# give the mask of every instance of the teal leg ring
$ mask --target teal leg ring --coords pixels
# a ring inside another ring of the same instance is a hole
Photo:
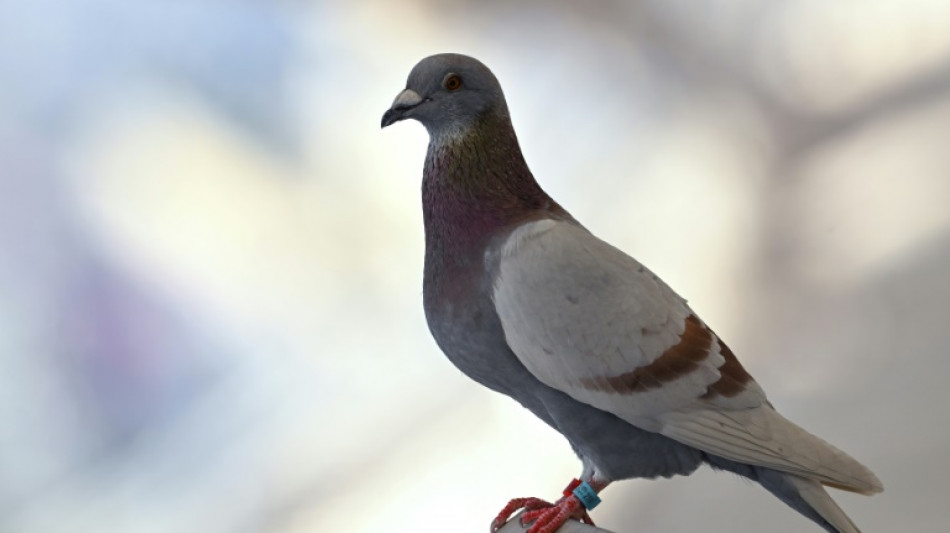
[[[579,484],[573,491],[573,493],[587,510],[592,510],[602,501],[592,487],[585,481]]]

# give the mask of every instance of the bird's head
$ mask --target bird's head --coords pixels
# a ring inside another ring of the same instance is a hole
[[[396,96],[389,110],[384,113],[381,123],[382,128],[404,119],[416,119],[424,125],[432,138],[457,135],[466,131],[479,118],[491,114],[507,117],[507,105],[499,83],[491,71],[476,59],[460,54],[447,53],[430,56],[420,61],[410,72],[405,89]]]

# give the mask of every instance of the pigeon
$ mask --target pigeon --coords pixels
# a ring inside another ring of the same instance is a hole
[[[494,520],[490,530],[497,531],[518,509],[530,533],[553,533],[570,518],[592,523],[588,511],[599,502],[599,492],[616,480],[690,475],[702,464],[754,480],[782,501],[831,533],[857,533],[858,528],[826,492],[825,486],[868,495],[884,490],[881,481],[861,463],[781,416],[730,349],[675,291],[639,262],[595,236],[539,186],[522,155],[502,89],[495,75],[479,60],[447,52],[422,59],[410,72],[406,85],[382,116],[382,128],[406,119],[418,120],[427,130],[429,139],[421,186],[425,241],[423,301],[427,324],[438,346],[459,370],[482,385],[509,396],[566,437],[581,462],[582,472],[554,503],[537,498],[514,498]]]

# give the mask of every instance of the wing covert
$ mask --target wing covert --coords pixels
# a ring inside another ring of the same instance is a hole
[[[746,407],[763,404],[765,396],[747,373],[727,382],[734,386],[729,397],[716,391],[716,383],[727,384],[722,368],[742,367],[708,327],[698,319],[681,297],[640,263],[571,222],[544,220],[527,223],[514,231],[502,246],[492,295],[508,342],[518,358],[539,380],[578,399],[629,420],[646,418],[639,423],[650,427],[649,419],[658,414],[716,400]]]

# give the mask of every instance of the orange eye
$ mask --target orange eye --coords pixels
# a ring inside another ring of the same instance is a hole
[[[461,88],[462,84],[462,79],[456,74],[450,74],[443,80],[443,87],[449,91],[455,91]]]

